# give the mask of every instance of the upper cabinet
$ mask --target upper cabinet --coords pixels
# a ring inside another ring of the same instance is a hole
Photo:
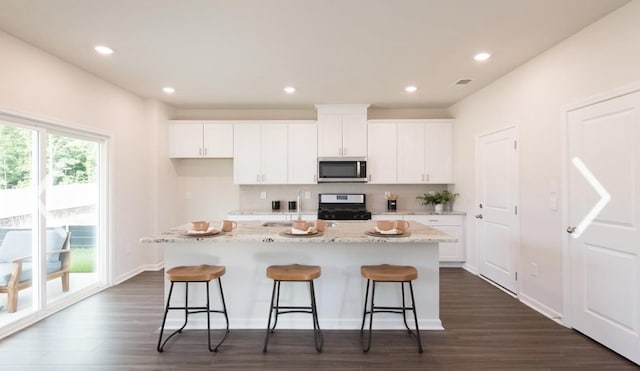
[[[452,138],[453,120],[402,120],[397,123],[397,140],[398,144],[397,155],[397,182],[403,184],[448,184],[453,183],[453,172],[452,163],[453,153]]]
[[[288,122],[288,184],[313,184],[317,183],[317,136],[317,126],[315,122],[303,121],[297,122]]]
[[[370,105],[330,104],[332,105],[316,105],[318,116],[318,157],[367,157],[367,107]]]
[[[187,121],[173,120],[169,122],[169,148],[170,158],[229,158],[233,157],[233,122],[227,121]]]
[[[397,134],[397,124],[393,122],[382,121],[378,122],[374,121],[369,121],[368,128],[368,151],[367,172],[369,183],[376,184],[393,184],[397,183],[397,151],[398,147]]]
[[[280,122],[244,122],[234,124],[234,184],[287,184],[288,142],[288,131],[287,124]]]

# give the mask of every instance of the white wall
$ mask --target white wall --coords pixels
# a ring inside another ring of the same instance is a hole
[[[470,266],[477,268],[477,253],[474,242],[475,230],[474,171],[475,136],[517,122],[520,139],[520,189],[521,261],[520,270],[521,298],[552,315],[562,314],[562,242],[567,236],[561,221],[561,211],[552,211],[549,205],[550,193],[554,191],[560,196],[561,172],[561,116],[566,106],[584,99],[640,80],[640,1],[635,0],[545,52],[482,90],[451,107],[450,112],[457,119],[454,128],[454,145],[456,149],[454,162],[456,190],[462,195],[456,206],[468,211],[468,231],[467,246]],[[537,277],[531,276],[531,262],[537,263],[539,272]]]
[[[112,173],[111,193],[113,210],[114,277],[116,281],[136,272],[146,264],[154,263],[157,259],[154,248],[139,244],[139,237],[153,234],[156,221],[155,211],[157,174],[155,166],[157,127],[154,120],[163,115],[161,104],[147,101],[0,31],[0,111],[20,114],[29,118],[35,118],[108,134],[110,138]]]

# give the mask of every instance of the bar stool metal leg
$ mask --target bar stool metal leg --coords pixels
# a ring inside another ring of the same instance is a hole
[[[415,304],[414,294],[413,290],[412,283],[413,282],[409,281],[410,292],[412,303],[412,308],[414,316],[418,346],[419,353],[423,353],[423,351],[420,333],[417,316]]]
[[[363,342],[362,346],[363,352],[367,352],[370,350],[372,339],[372,325],[373,321],[374,307],[375,289],[376,281],[374,279],[371,286],[372,288],[370,310],[367,313],[366,308],[367,302],[365,302],[365,311],[363,317],[363,322],[362,324],[364,328],[365,318],[368,313],[369,315],[369,322],[368,339],[366,345]],[[367,295],[368,293],[368,289],[370,280],[368,280],[367,285]],[[362,342],[363,332],[361,327],[361,340]]]
[[[276,288],[277,284],[275,280],[274,280],[271,299],[270,306],[270,310],[269,314],[268,321],[263,348],[263,352],[266,352],[267,350],[269,335],[275,328],[275,323],[273,329],[271,327],[271,320],[273,312],[275,295],[276,293]]]
[[[165,344],[174,336],[179,333],[181,333],[188,323],[188,318],[190,314],[201,313],[207,313],[207,325],[208,347],[209,351],[213,351],[217,352],[229,332],[229,323],[227,310],[221,283],[218,277],[223,310],[217,310],[211,309],[209,287],[210,289],[209,281],[171,281],[171,284],[159,337],[158,341],[157,350],[159,352],[163,352]],[[189,283],[192,282],[200,282],[206,284],[206,307],[190,307],[188,301]],[[225,315],[226,327],[225,332],[222,338],[215,347],[212,347],[211,340],[211,323],[210,314],[213,313],[220,313]],[[184,322],[181,327],[170,334],[163,342],[162,340],[169,310],[177,310],[183,308],[185,317]],[[185,283],[185,298],[184,307],[173,307],[170,305],[175,282],[181,282]]]
[[[313,281],[309,281],[310,292],[311,302],[311,308],[313,320],[314,332],[314,340],[316,349],[318,352],[322,352],[322,350],[324,339],[320,327],[317,313],[317,309],[315,295],[314,285]]]

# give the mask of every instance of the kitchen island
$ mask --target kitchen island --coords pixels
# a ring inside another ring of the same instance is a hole
[[[235,230],[208,237],[191,237],[183,236],[189,225],[178,227],[158,236],[142,238],[141,242],[162,244],[165,256],[165,270],[175,266],[205,264],[226,266],[226,273],[222,278],[223,286],[231,327],[249,329],[266,328],[272,283],[265,275],[266,266],[296,263],[322,266],[322,276],[315,281],[320,326],[324,329],[360,329],[366,283],[360,274],[360,266],[378,264],[414,265],[418,271],[418,278],[414,283],[418,318],[421,329],[442,329],[439,313],[439,277],[438,242],[454,242],[456,239],[434,229],[413,221],[407,237],[373,237],[364,233],[375,228],[375,221],[336,221],[320,235],[296,237],[282,236],[287,227],[276,222],[266,226],[261,222],[240,222]],[[300,283],[283,283],[281,305],[309,305],[308,286]],[[398,305],[402,302],[399,284],[383,284],[376,286],[376,305]],[[289,315],[279,319],[278,328],[311,328],[309,315]],[[378,314],[374,322],[374,329],[402,329],[403,323],[399,315]],[[190,305],[204,305],[204,285],[189,285]],[[182,322],[181,312],[175,311],[167,318],[167,327],[178,327]],[[205,315],[195,315],[189,322],[190,328],[206,328]],[[172,305],[179,305],[184,299],[183,285],[176,285]],[[220,304],[216,285],[211,285],[213,306]],[[165,281],[165,301],[170,283]],[[219,317],[213,322],[220,329]],[[218,228],[221,223],[215,222],[211,225]]]

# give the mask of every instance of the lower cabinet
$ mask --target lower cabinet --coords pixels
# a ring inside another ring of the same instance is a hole
[[[396,214],[379,214],[371,216],[373,220],[393,220],[402,219],[411,222],[412,220],[428,226],[433,227],[458,239],[458,242],[446,243],[440,243],[439,247],[439,258],[440,262],[453,262],[451,263],[465,262],[464,221],[464,215],[418,215]]]

